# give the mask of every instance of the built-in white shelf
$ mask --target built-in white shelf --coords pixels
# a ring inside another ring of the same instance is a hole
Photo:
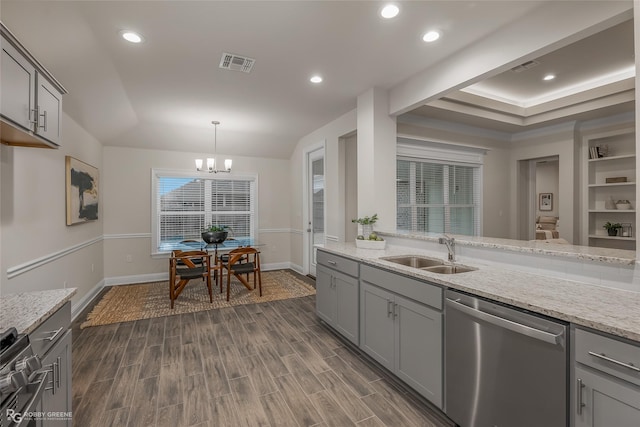
[[[614,160],[627,159],[631,159],[636,157],[635,154],[628,154],[626,155],[610,156],[592,159],[589,159],[589,162],[598,162]]]
[[[633,250],[636,246],[636,237],[609,236],[602,232],[604,224],[608,221],[630,224],[632,229],[636,229],[636,212],[640,211],[640,207],[636,205],[640,200],[636,200],[636,165],[637,159],[635,135],[635,124],[629,123],[617,128],[610,128],[602,131],[588,132],[582,138],[581,154],[583,159],[582,178],[582,198],[583,204],[581,229],[582,233],[581,242],[586,245],[610,248]],[[630,200],[633,208],[628,210],[605,209],[606,203],[614,200]],[[606,145],[608,156],[590,159],[593,147],[601,148]],[[605,182],[610,178],[625,178],[627,182]]]
[[[591,188],[600,187],[611,187],[630,186],[634,186],[637,184],[634,182],[621,182],[617,183],[608,183],[594,184],[590,184],[587,186]]]
[[[592,238],[600,239],[617,240],[630,241],[634,241],[637,239],[634,237],[622,237],[618,236],[598,235],[590,235],[587,237]]]

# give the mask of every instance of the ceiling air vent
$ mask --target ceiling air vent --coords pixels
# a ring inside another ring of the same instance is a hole
[[[238,55],[227,53],[223,53],[222,56],[219,67],[225,69],[237,71],[241,71],[246,73],[250,72],[255,62],[255,60],[251,58],[245,57]]]
[[[530,60],[511,69],[511,71],[517,72],[521,72],[527,70],[536,66],[540,64],[540,62],[534,60]]]

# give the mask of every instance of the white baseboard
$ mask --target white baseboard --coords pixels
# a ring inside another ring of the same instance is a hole
[[[75,320],[78,315],[83,312],[105,286],[104,280],[102,280],[92,288],[81,300],[76,303],[72,304],[72,320]]]
[[[141,283],[151,282],[158,281],[165,281],[169,279],[169,272],[164,272],[162,273],[154,273],[137,275],[123,276],[111,277],[105,279],[105,286],[123,285]]]
[[[161,281],[165,281],[169,279],[169,275],[167,271],[162,273],[154,273],[138,275],[121,276],[106,278],[100,288],[100,289],[105,286],[112,286]],[[301,267],[290,262],[281,262],[279,263],[270,263],[262,265],[262,271],[266,271],[286,269],[290,269],[302,274],[302,269]]]

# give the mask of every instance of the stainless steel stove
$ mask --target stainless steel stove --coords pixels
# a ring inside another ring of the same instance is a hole
[[[0,427],[36,427],[42,424],[38,413],[42,406],[42,395],[45,389],[47,377],[47,372],[43,370],[40,358],[34,353],[27,335],[23,334],[18,334],[16,328],[9,328],[0,335]]]

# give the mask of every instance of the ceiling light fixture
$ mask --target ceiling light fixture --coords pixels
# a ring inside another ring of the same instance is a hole
[[[121,36],[127,41],[133,43],[140,43],[144,40],[142,36],[140,34],[130,31],[128,31],[124,30],[126,31],[121,31]]]
[[[213,158],[207,158],[207,171],[210,173],[220,173],[218,172],[230,173],[232,165],[232,159],[225,159],[224,164],[225,169],[221,170],[217,170],[216,167],[217,140],[217,126],[221,123],[218,121],[211,121],[214,126],[214,149]],[[203,159],[196,159],[195,162],[197,171],[201,171],[203,164]]]
[[[548,74],[543,77],[544,82],[545,81],[549,81],[555,79],[556,76],[553,74]]]
[[[310,82],[315,83],[321,83],[323,81],[322,77],[318,75],[315,75],[310,78]]]
[[[440,34],[438,31],[433,30],[426,33],[425,33],[423,37],[423,41],[428,42],[433,42],[439,39],[441,35]]]
[[[389,4],[385,6],[384,6],[380,12],[381,16],[386,19],[390,19],[395,17],[399,14],[399,9],[397,5],[393,4]]]

